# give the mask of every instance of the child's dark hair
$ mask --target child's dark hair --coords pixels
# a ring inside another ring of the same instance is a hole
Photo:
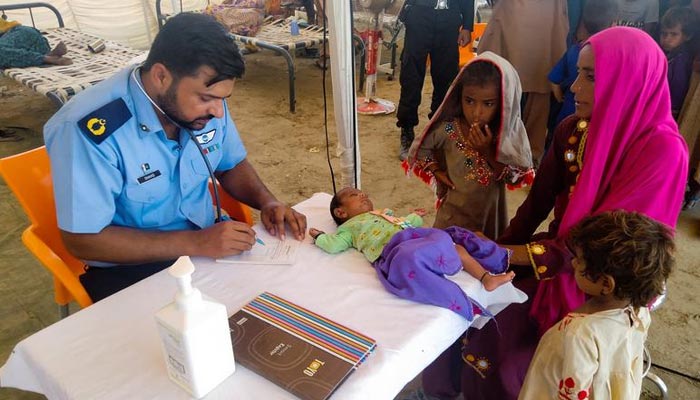
[[[661,27],[669,29],[679,25],[683,34],[689,39],[694,39],[698,31],[698,26],[700,23],[698,16],[692,8],[688,7],[671,7],[666,11],[661,20]]]
[[[464,86],[479,86],[483,87],[487,85],[496,85],[500,90],[501,84],[501,74],[497,66],[493,62],[486,60],[476,60],[468,65],[463,75],[457,85],[457,88],[461,90]]]
[[[589,35],[592,35],[612,26],[613,22],[618,18],[618,2],[615,0],[586,0],[582,13],[582,22]]]
[[[608,274],[615,279],[614,296],[618,298],[629,298],[633,307],[643,307],[648,305],[652,300],[663,292],[664,285],[675,262],[673,254],[675,249],[672,231],[669,227],[639,213],[618,210],[604,213],[584,219],[570,231],[568,244],[571,248],[580,250],[586,266],[584,273],[589,279],[596,280],[603,274]]]
[[[477,60],[468,64],[464,72],[456,84],[453,93],[457,94],[450,97],[450,102],[445,105],[445,110],[443,120],[453,120],[459,117],[464,117],[461,106],[462,92],[463,88],[471,86],[485,87],[489,85],[496,85],[499,95],[499,110],[501,106],[501,96],[502,91],[501,84],[502,79],[500,70],[494,63],[488,60]],[[489,125],[493,133],[499,132],[500,118],[496,117]],[[500,116],[500,111],[495,115]]]
[[[342,206],[342,202],[340,198],[339,193],[342,191],[337,191],[339,192],[335,193],[331,200],[330,205],[330,212],[332,217],[334,221],[337,225],[342,225],[348,219],[344,219],[339,217],[335,215],[334,210]]]

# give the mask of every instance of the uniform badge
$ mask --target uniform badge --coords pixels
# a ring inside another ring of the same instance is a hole
[[[78,127],[88,138],[97,144],[102,142],[131,118],[132,115],[123,99],[119,98],[105,105],[98,109],[91,112],[78,121]]]
[[[210,142],[214,139],[216,133],[216,129],[213,129],[205,133],[201,133],[201,134],[195,136],[197,141],[201,146]]]

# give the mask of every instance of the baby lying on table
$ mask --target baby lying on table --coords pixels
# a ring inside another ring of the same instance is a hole
[[[317,246],[329,253],[338,253],[353,247],[361,251],[376,269],[380,280],[386,289],[397,296],[450,309],[471,321],[475,312],[489,314],[486,310],[466,295],[458,285],[444,277],[464,270],[481,282],[486,290],[491,291],[513,279],[514,271],[506,272],[509,265],[509,250],[499,247],[493,242],[460,227],[452,227],[445,229],[421,228],[423,212],[413,213],[403,218],[394,217],[391,210],[373,210],[373,204],[366,194],[355,188],[343,188],[332,198],[330,207],[331,215],[339,227],[335,234],[327,234],[312,227],[309,231]]]

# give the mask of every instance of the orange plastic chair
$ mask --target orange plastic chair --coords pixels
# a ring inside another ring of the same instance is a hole
[[[22,234],[22,241],[30,252],[54,275],[54,298],[59,307],[59,314],[62,319],[69,314],[68,304],[74,300],[83,308],[90,306],[92,301],[80,282],[78,277],[84,272],[84,264],[68,252],[63,243],[57,224],[49,158],[44,146],[16,155],[0,159],[0,173],[28,216],[31,224]],[[233,219],[252,225],[253,221],[250,208],[234,199],[224,191],[220,190],[221,205]]]
[[[92,301],[80,282],[78,278],[84,271],[84,264],[68,252],[62,241],[57,224],[49,160],[45,147],[44,146],[16,155],[0,159],[0,173],[28,216],[31,224],[22,234],[22,240],[27,249],[52,273],[54,278],[54,298],[59,307],[59,314],[61,318],[68,315],[68,305],[73,299],[83,308],[91,305]]]
[[[251,211],[249,207],[233,198],[220,186],[218,190],[222,209],[233,219],[240,222],[244,222],[250,226],[254,224]],[[209,188],[213,201],[215,201],[213,182],[209,181]]]
[[[459,67],[461,68],[473,58],[476,56],[476,53],[473,46],[479,42],[487,26],[487,23],[474,23],[474,29],[471,35],[472,42],[468,45],[464,47],[459,47],[460,56]]]

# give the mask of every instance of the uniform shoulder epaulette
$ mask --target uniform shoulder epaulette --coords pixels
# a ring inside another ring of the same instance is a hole
[[[103,106],[89,113],[84,117],[78,121],[78,125],[81,131],[91,140],[97,144],[102,142],[131,118],[132,114],[122,98],[118,98]]]

